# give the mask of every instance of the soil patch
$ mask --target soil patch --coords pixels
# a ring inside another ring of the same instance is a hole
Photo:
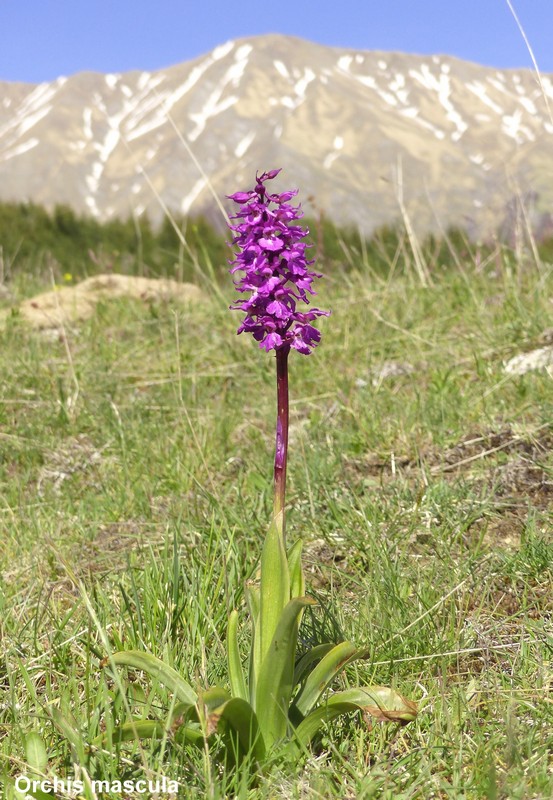
[[[36,329],[58,329],[67,324],[73,323],[89,318],[93,313],[98,302],[123,297],[135,298],[146,303],[163,302],[173,302],[181,304],[196,304],[205,301],[204,293],[194,284],[184,283],[169,279],[155,279],[117,274],[101,274],[89,278],[74,286],[63,286],[23,301],[19,307],[19,314],[27,324]]]

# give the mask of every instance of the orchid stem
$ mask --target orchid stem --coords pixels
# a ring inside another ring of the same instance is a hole
[[[288,368],[288,357],[290,350],[289,345],[276,350],[277,382],[277,415],[274,475],[274,516],[280,528],[284,539],[284,519],[287,463],[289,415]]]

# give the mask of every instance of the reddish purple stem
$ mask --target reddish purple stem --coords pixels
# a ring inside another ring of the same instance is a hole
[[[277,416],[274,479],[274,513],[276,517],[280,512],[284,513],[285,501],[289,416],[288,369],[288,357],[290,350],[289,345],[276,350],[277,380]]]

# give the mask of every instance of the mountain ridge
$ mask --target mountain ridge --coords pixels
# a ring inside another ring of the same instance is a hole
[[[506,224],[523,200],[534,225],[543,224],[553,205],[553,117],[553,76],[541,75],[541,85],[532,70],[501,70],[443,55],[427,56],[326,46],[293,37],[271,34],[226,42],[203,56],[158,70],[105,74],[85,71],[39,84],[0,82],[0,200],[35,201],[50,207],[60,202],[101,219],[147,213],[155,222],[163,213],[163,206],[180,214],[213,213],[214,199],[251,184],[256,170],[283,166],[282,184],[300,186],[304,209],[312,215],[322,212],[340,224],[355,224],[365,233],[407,215],[415,228],[422,231],[461,224],[477,237]]]

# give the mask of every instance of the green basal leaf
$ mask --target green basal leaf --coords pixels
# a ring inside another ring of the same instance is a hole
[[[175,729],[173,735],[174,741],[180,744],[192,744],[202,746],[205,742],[205,737],[204,733],[198,725],[189,724],[191,725],[182,725]]]
[[[206,715],[230,700],[231,696],[227,690],[220,687],[213,687],[206,690],[200,694],[198,705],[201,708],[205,709]]]
[[[312,648],[300,659],[296,665],[294,673],[294,685],[298,685],[302,680],[304,676],[311,666],[313,664],[319,661],[331,650],[335,647],[335,643],[323,643]]]
[[[200,723],[202,729],[206,737],[213,732],[210,728],[209,718],[214,709],[218,708],[231,699],[230,693],[221,687],[213,687],[200,694],[195,708],[191,715],[191,719]]]
[[[257,675],[269,649],[283,611],[290,598],[290,578],[287,558],[284,545],[282,511],[274,517],[266,537],[261,556],[260,607],[258,623],[256,627],[256,638],[259,637],[259,649],[256,655],[255,671]]]
[[[119,666],[125,666],[144,671],[154,679],[159,681],[177,696],[180,700],[193,705],[197,703],[197,696],[192,688],[180,675],[177,671],[153,655],[139,651],[120,651],[111,656],[108,663],[112,663]]]
[[[46,772],[48,761],[47,752],[42,738],[37,732],[31,732],[25,736],[25,752],[27,762],[31,770],[39,774]]]
[[[307,677],[303,686],[294,701],[294,706],[302,716],[306,716],[316,704],[323,693],[335,677],[346,665],[364,652],[359,650],[351,642],[343,642],[333,647],[321,660]]]
[[[359,705],[362,710],[381,721],[398,721],[406,723],[412,721],[416,718],[418,711],[417,703],[408,699],[390,687],[380,686],[362,686],[350,688],[339,693],[343,698]]]
[[[325,703],[309,713],[297,727],[295,731],[295,741],[298,748],[307,746],[325,723],[340,715],[360,710],[382,721],[396,721],[404,724],[415,719],[417,712],[417,704],[407,699],[389,687],[377,686],[373,687],[360,687],[346,690],[332,694]]]
[[[135,720],[115,727],[111,733],[111,742],[116,744],[119,743],[144,739],[161,739],[166,733],[166,726],[162,721],[144,720]],[[106,734],[102,734],[93,741],[94,745],[102,746],[108,743]]]
[[[312,598],[300,597],[289,601],[280,616],[276,630],[260,670],[257,683],[255,709],[265,741],[268,747],[285,736],[288,722],[288,712],[293,686],[294,667],[299,621],[303,607],[317,604]]]
[[[197,719],[197,709],[196,705],[193,706],[188,703],[178,703],[173,707],[170,719],[171,719],[171,725],[180,724],[188,717]]]
[[[305,583],[301,559],[303,543],[300,539],[288,550],[288,564],[290,576],[290,592],[291,598],[304,596],[305,591]]]
[[[296,728],[294,734],[294,741],[292,746],[294,750],[301,749],[307,747],[323,727],[327,723],[336,717],[359,710],[358,706],[345,702],[337,702],[331,705],[326,705],[318,708],[313,711],[305,718],[301,722]]]
[[[204,742],[205,738],[199,726],[181,725],[174,728],[170,727],[168,731],[166,725],[160,721],[146,720],[137,720],[132,722],[126,723],[115,728],[111,738],[113,743],[119,743],[133,741],[144,739],[161,739],[169,733],[170,738],[181,743],[187,742],[195,744],[200,744]],[[101,747],[105,742],[105,735],[96,738],[94,743]]]
[[[238,643],[238,613],[234,609],[229,616],[227,632],[227,653],[229,676],[232,696],[247,700],[249,699],[248,691],[245,679]]]
[[[208,718],[208,734],[215,731],[230,734],[231,740],[238,745],[242,755],[252,755],[255,760],[260,761],[264,759],[266,751],[265,744],[256,715],[251,705],[246,701],[240,698],[232,698],[211,712]]]

